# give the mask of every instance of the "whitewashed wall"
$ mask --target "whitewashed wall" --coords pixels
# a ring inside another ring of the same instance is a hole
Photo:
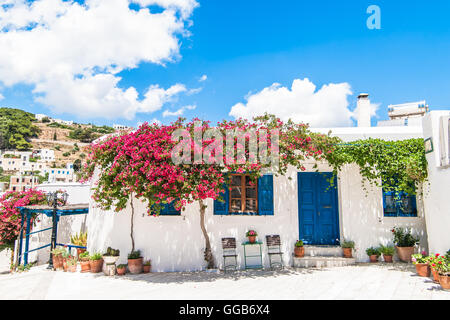
[[[428,168],[428,182],[425,186],[425,199],[426,221],[428,233],[428,241],[431,253],[439,253],[443,254],[450,249],[450,167],[444,168],[436,167],[439,163],[439,149],[440,145],[439,126],[439,116],[450,115],[450,111],[432,111],[423,118],[424,138],[432,138],[434,149],[432,153],[427,154]]]
[[[8,273],[10,269],[11,257],[11,250],[9,249],[5,249],[0,251],[0,274],[4,273]]]

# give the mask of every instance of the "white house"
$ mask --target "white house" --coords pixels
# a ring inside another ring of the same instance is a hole
[[[356,244],[354,255],[359,262],[369,261],[364,249],[373,246],[392,244],[393,239],[391,230],[394,226],[411,228],[412,232],[421,238],[417,250],[428,250],[428,238],[425,215],[433,215],[435,210],[446,209],[439,204],[446,201],[442,192],[435,190],[439,195],[439,203],[434,200],[436,208],[431,213],[425,209],[431,205],[421,196],[404,198],[407,204],[405,214],[399,214],[383,204],[383,190],[363,181],[357,165],[346,165],[338,175],[337,188],[328,188],[329,184],[326,180],[332,170],[328,164],[310,161],[305,164],[307,170],[301,173],[291,167],[285,176],[276,177],[269,174],[260,179],[256,196],[258,209],[251,215],[229,212],[231,205],[208,200],[205,223],[210,239],[217,266],[223,268],[221,241],[223,237],[233,237],[237,239],[238,265],[244,267],[244,249],[240,244],[246,240],[245,233],[250,229],[256,230],[261,241],[265,242],[265,235],[280,234],[284,254],[283,259],[286,265],[293,265],[293,247],[296,239],[303,239],[312,248],[339,251],[338,243],[343,240],[354,240]],[[201,230],[198,204],[189,205],[182,213],[169,208],[158,217],[148,217],[146,204],[135,200],[134,230],[136,249],[140,249],[144,257],[152,260],[153,271],[189,271],[205,269],[203,254],[205,243]],[[101,210],[91,199],[88,221],[88,248],[89,252],[102,251],[109,246],[122,250],[119,263],[126,263],[126,255],[130,250],[131,206],[119,213]],[[370,112],[364,112],[364,108],[371,108],[367,95],[360,95],[358,103],[359,117],[358,121],[359,127],[314,129],[319,132],[331,132],[345,141],[350,141],[372,137],[388,140],[398,140],[424,137],[422,125],[370,127]],[[269,267],[267,250],[263,244],[263,265]],[[442,252],[446,246],[450,248],[450,241],[438,248]],[[431,176],[430,185],[434,185],[437,179]],[[314,164],[318,165],[320,173],[315,173]],[[230,201],[230,195],[225,194],[226,201]],[[438,228],[448,228],[448,224]]]
[[[72,163],[68,163],[65,168],[47,168],[44,172],[49,174],[49,176],[48,181],[52,183],[58,182],[69,183],[76,182],[76,176],[74,172],[73,165]]]

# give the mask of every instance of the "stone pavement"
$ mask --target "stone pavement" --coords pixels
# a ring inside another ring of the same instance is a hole
[[[399,299],[441,299],[450,300],[450,292],[443,291],[438,284],[433,283],[431,279],[416,276],[412,265],[400,264],[380,264],[373,265],[364,264],[326,269],[287,269],[279,271],[240,271],[226,274],[201,272],[191,273],[157,273],[106,277],[102,273],[96,274],[66,273],[61,271],[55,272],[46,270],[44,266],[34,267],[28,272],[0,275],[0,299],[176,299],[216,299],[220,300],[231,299]]]

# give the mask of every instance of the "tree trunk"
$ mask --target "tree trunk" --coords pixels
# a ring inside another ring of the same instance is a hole
[[[135,249],[134,232],[134,210],[133,199],[133,195],[131,195],[130,203],[131,207],[131,230],[130,235],[131,237],[132,247],[131,251],[133,252]]]
[[[205,238],[205,245],[204,258],[206,262],[207,260],[207,269],[214,269],[215,267],[215,263],[213,254],[212,254],[210,241],[205,225],[205,214],[206,206],[203,201],[204,200],[199,200],[200,210],[200,224],[203,234]]]

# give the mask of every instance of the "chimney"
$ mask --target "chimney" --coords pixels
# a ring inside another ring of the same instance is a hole
[[[371,127],[371,108],[370,103],[369,94],[365,93],[361,93],[358,97],[356,112],[357,114],[357,126],[360,127]]]

